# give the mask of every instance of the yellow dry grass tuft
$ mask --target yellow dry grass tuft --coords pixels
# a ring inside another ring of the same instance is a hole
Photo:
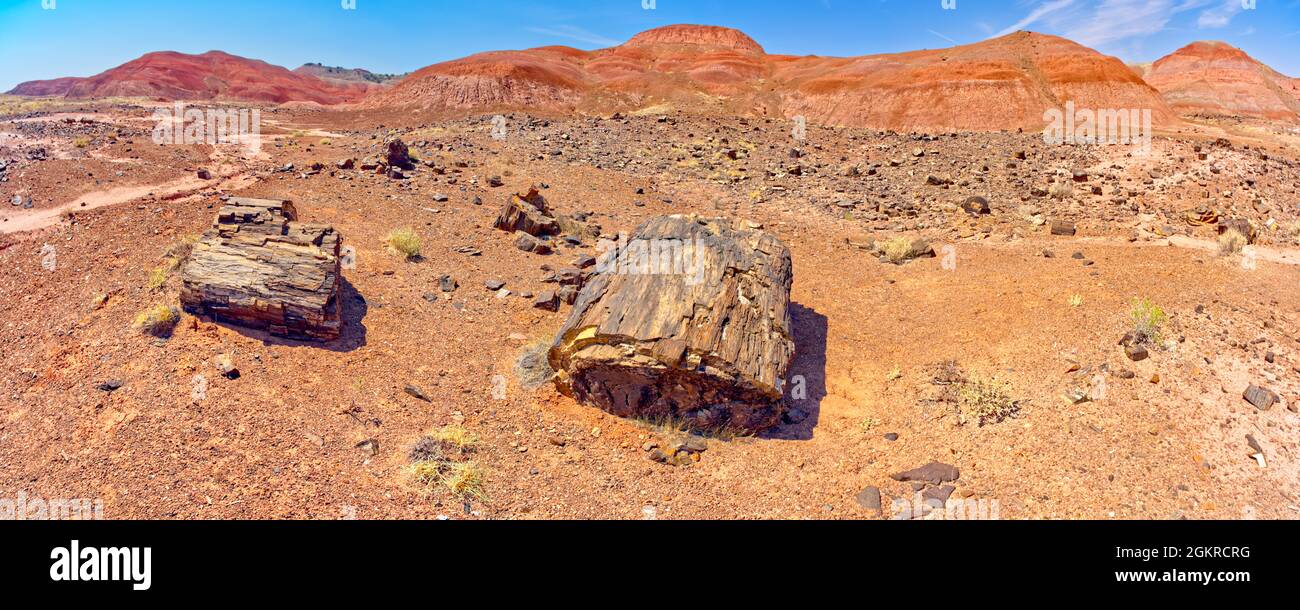
[[[132,326],[147,334],[164,338],[170,336],[180,319],[178,311],[173,307],[162,304],[155,304],[136,315]]]
[[[1049,195],[1055,199],[1061,200],[1073,198],[1074,194],[1074,188],[1069,182],[1061,181],[1052,184],[1049,189]]]
[[[1235,254],[1240,254],[1249,243],[1249,239],[1239,231],[1235,229],[1228,229],[1218,238],[1219,250],[1220,255],[1227,256]]]
[[[473,449],[479,443],[479,437],[474,433],[459,425],[449,425],[430,431],[427,436],[447,446],[466,452]]]
[[[958,387],[958,407],[959,423],[963,425],[973,421],[979,426],[1000,422],[1019,413],[1019,403],[1011,397],[1005,384],[992,379],[969,378]]]
[[[409,260],[420,256],[422,246],[422,242],[418,234],[412,228],[399,228],[388,233],[384,240],[390,251],[396,254],[400,255]]]
[[[920,240],[915,240],[902,236],[898,236],[887,241],[880,245],[880,251],[887,262],[894,264],[901,264],[907,261],[919,257],[922,249]]]
[[[431,493],[440,485],[458,497],[482,500],[486,499],[484,471],[474,462],[453,462],[437,460],[426,460],[412,464],[409,468],[409,475],[425,493]]]

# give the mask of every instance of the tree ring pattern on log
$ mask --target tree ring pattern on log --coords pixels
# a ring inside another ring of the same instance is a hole
[[[560,391],[619,416],[646,419],[671,419],[697,429],[758,431],[778,424],[783,413],[782,388],[794,353],[789,306],[792,272],[791,253],[775,236],[728,219],[710,219],[691,216],[666,216],[647,220],[621,248],[605,252],[593,278],[585,285],[548,355]],[[665,241],[689,245],[676,251],[692,258],[687,265],[646,266],[634,260]]]

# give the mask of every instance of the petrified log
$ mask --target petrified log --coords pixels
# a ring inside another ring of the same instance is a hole
[[[758,431],[778,424],[783,413],[782,388],[794,352],[789,305],[792,271],[790,251],[774,236],[727,219],[703,219],[691,216],[657,217],[644,223],[630,240],[625,239],[602,255],[594,276],[584,286],[548,354],[560,391],[622,417],[677,421],[697,429]]]
[[[533,187],[527,194],[519,195],[511,195],[494,224],[495,228],[510,232],[522,231],[530,235],[536,236],[551,235],[558,233],[559,229],[556,219],[552,217],[545,200]]]
[[[186,311],[222,322],[266,331],[273,335],[297,339],[326,341],[336,339],[341,329],[339,294],[341,279],[339,255],[342,237],[330,226],[298,223],[295,207],[288,201],[233,198],[220,210],[214,225],[195,246],[182,274],[181,304]]]

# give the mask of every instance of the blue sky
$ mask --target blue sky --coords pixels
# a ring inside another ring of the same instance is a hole
[[[642,30],[673,23],[701,23],[734,27],[747,32],[770,52],[845,56],[943,47],[974,42],[1019,29],[1062,35],[1130,62],[1151,61],[1195,39],[1225,40],[1290,76],[1300,77],[1300,0],[1253,0],[1255,8],[1243,8],[1243,0],[950,0],[955,9],[944,9],[945,0],[355,0],[355,10],[344,9],[345,0],[44,0],[45,8],[42,0],[0,0],[0,92],[25,80],[92,75],[152,51],[167,50],[195,53],[216,49],[293,68],[306,62],[367,68],[379,72],[405,72],[479,51],[563,44],[588,49],[611,46]]]

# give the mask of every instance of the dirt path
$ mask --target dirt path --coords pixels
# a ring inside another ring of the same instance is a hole
[[[160,184],[119,187],[87,193],[68,203],[52,208],[33,210],[24,210],[6,215],[0,223],[0,235],[32,231],[52,226],[60,222],[62,214],[69,211],[84,211],[128,202],[151,195],[166,198],[189,194],[201,190],[217,188],[227,190],[237,190],[256,184],[257,178],[245,172],[232,172],[218,177],[213,181],[207,181],[191,176]]]

